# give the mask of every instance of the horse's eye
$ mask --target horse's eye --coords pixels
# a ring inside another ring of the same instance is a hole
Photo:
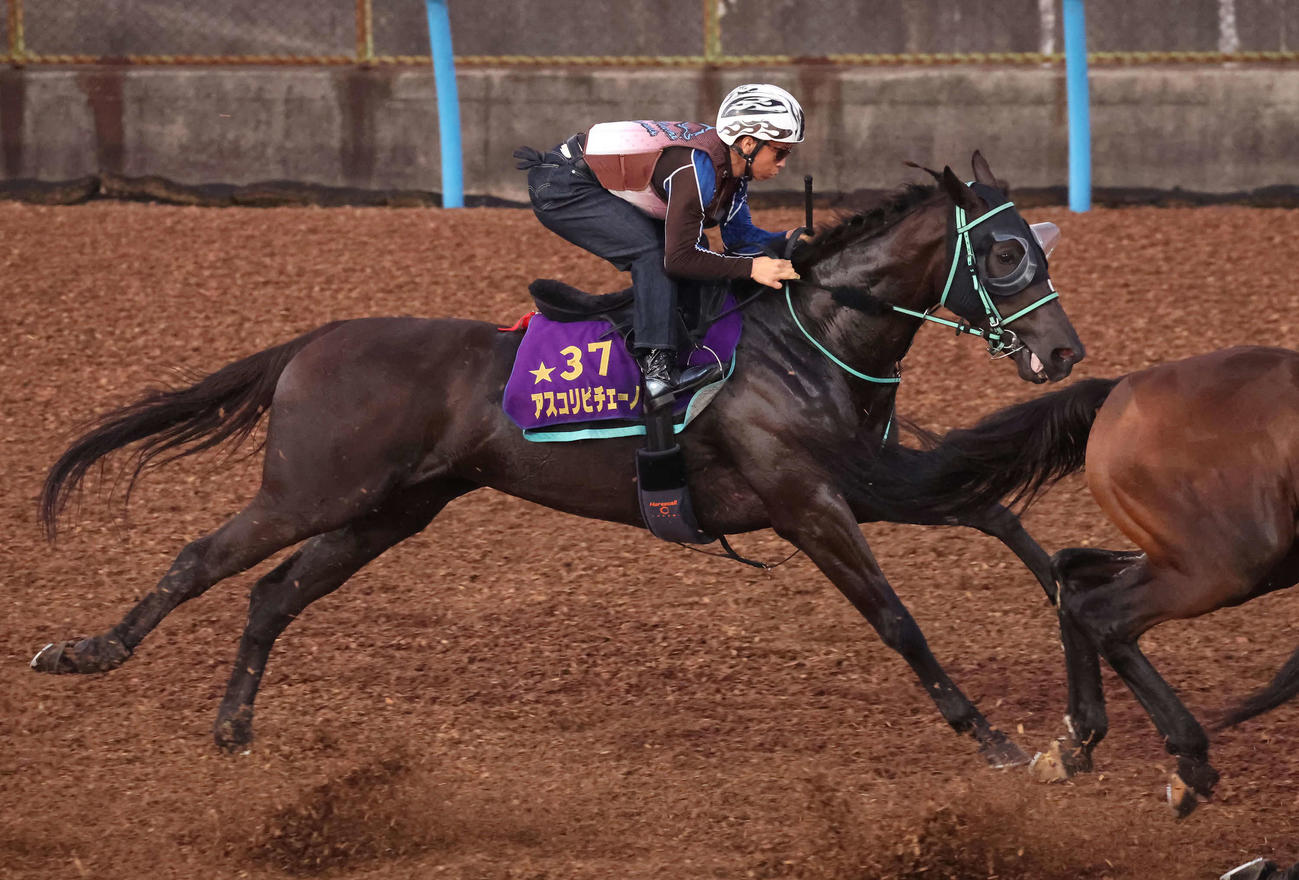
[[[1015,258],[1014,254],[1008,251],[998,254],[998,259],[1004,264],[1010,265],[1015,262]]]

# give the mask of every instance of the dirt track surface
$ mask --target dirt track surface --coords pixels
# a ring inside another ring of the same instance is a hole
[[[0,204],[6,350],[0,363],[4,540],[0,546],[0,877],[600,878],[1208,878],[1256,855],[1299,861],[1299,706],[1287,706],[1215,738],[1212,757],[1223,778],[1216,801],[1176,824],[1161,800],[1171,762],[1140,707],[1107,669],[1112,731],[1097,753],[1098,773],[1052,787],[982,765],[970,740],[952,735],[907,668],[803,556],[768,574],[664,544],[630,528],[576,519],[488,491],[472,494],[305,613],[278,642],[261,692],[252,753],[231,758],[214,749],[210,730],[246,613],[247,590],[274,559],[175,611],[121,669],[98,677],[34,675],[26,663],[46,641],[102,632],[156,582],[180,548],[239,509],[257,486],[258,460],[191,459],[147,475],[124,510],[108,493],[123,472],[110,466],[68,515],[58,544],[45,544],[34,511],[44,472],[88,418],[183,369],[206,372],[329,320],[373,314],[460,315],[509,324],[528,309],[527,282],[546,275],[597,290],[620,286],[617,272],[545,232],[525,210],[205,209],[113,204],[60,208]],[[1216,208],[1025,212],[1064,229],[1052,273],[1090,354],[1074,376],[1107,376],[1244,341],[1295,346],[1294,277],[1299,211]],[[868,524],[863,532],[947,670],[996,724],[1031,752],[1063,732],[1064,676],[1053,614],[1030,575],[995,541],[964,531]],[[1299,597],[1284,594],[1151,632],[1142,645],[1200,717],[1268,680],[1299,642]],[[1039,393],[972,341],[930,328],[907,356],[900,409],[923,426],[942,430]],[[1055,489],[1025,520],[1043,546],[1126,546],[1074,478]],[[768,531],[735,538],[741,553],[776,561],[790,548]],[[771,210],[756,218],[771,229],[796,224],[796,214]]]

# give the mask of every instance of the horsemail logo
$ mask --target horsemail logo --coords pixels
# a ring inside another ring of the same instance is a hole
[[[674,499],[663,501],[646,501],[649,507],[653,512],[655,516],[662,517],[675,517],[679,515],[677,508],[679,504],[679,499]]]
[[[642,120],[638,122],[650,136],[656,136],[662,133],[671,141],[684,140],[691,140],[712,128],[701,123],[687,122],[675,122]]]

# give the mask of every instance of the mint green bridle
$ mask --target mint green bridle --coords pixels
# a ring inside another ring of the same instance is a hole
[[[985,339],[989,353],[994,357],[1005,357],[1018,351],[1023,345],[1008,325],[1060,296],[1047,277],[1050,293],[1008,316],[1002,315],[979,275],[969,231],[1004,210],[1013,207],[1013,201],[1006,201],[972,220],[967,220],[967,212],[960,205],[955,206],[955,250],[942,295],[934,306],[923,312],[886,303],[890,310],[926,321],[954,328],[958,334],[967,334]],[[963,322],[956,322],[931,314],[938,308],[945,306],[963,256],[974,289],[985,312],[989,325],[986,331]],[[879,384],[898,384],[901,377],[875,377],[856,370],[842,361],[811,335],[800,321],[793,306],[790,286],[786,282],[784,289],[788,308],[795,325],[816,349],[837,366],[858,379]]]

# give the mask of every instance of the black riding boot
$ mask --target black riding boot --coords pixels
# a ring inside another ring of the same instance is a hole
[[[644,409],[647,413],[672,403],[678,380],[675,367],[676,353],[674,349],[658,348],[640,350],[636,356],[642,372],[646,396]]]
[[[646,394],[645,409],[647,413],[673,403],[676,394],[693,390],[716,381],[722,377],[722,370],[718,364],[691,366],[679,374],[676,365],[677,355],[675,349],[663,348],[638,350],[636,357],[642,372]]]

